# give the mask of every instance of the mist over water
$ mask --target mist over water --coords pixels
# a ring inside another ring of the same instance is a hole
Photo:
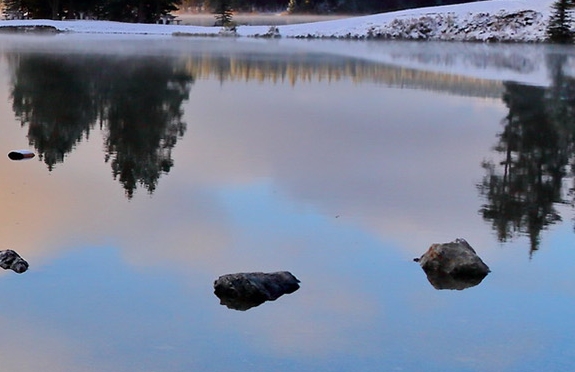
[[[351,16],[341,15],[335,15],[331,16],[321,15],[289,15],[281,12],[271,13],[247,14],[234,14],[233,19],[238,25],[265,26],[274,26],[316,22],[333,20],[346,18]],[[205,27],[213,26],[215,22],[215,15],[207,13],[179,12],[176,17],[182,25],[207,26]]]

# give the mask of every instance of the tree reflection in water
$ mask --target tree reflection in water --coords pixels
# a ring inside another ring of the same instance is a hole
[[[50,171],[67,156],[98,122],[105,135],[105,160],[111,164],[114,178],[120,180],[128,198],[132,197],[138,185],[143,186],[151,193],[155,190],[161,174],[168,172],[173,165],[171,152],[178,138],[184,134],[186,127],[182,120],[181,104],[187,98],[194,77],[214,77],[222,83],[226,81],[253,80],[295,84],[300,81],[308,82],[312,78],[322,81],[338,81],[344,77],[359,82],[375,82],[394,87],[411,87],[476,97],[497,97],[501,89],[499,83],[447,74],[383,65],[359,59],[335,59],[320,53],[300,53],[283,56],[278,59],[270,58],[268,53],[241,53],[231,58],[227,52],[221,55],[192,54],[176,63],[173,56],[160,57],[128,56],[124,58],[93,53],[51,54],[18,53],[6,54],[12,69],[12,90],[13,108],[23,126],[28,126],[28,139]]]
[[[89,76],[84,72],[89,68],[81,63],[72,63],[66,59],[57,57],[51,58],[36,56],[20,56],[16,55],[11,57],[10,61],[17,65],[13,78],[13,87],[12,91],[13,109],[16,115],[20,119],[22,126],[28,125],[28,135],[29,143],[35,148],[50,170],[58,163],[63,162],[64,158],[84,136],[88,136],[91,128],[95,124],[97,117],[96,108],[93,104],[90,80]],[[96,65],[90,68],[95,69]]]
[[[113,176],[121,182],[128,198],[132,197],[137,187],[142,185],[150,194],[154,191],[162,173],[168,173],[173,165],[171,151],[185,132],[186,126],[182,119],[182,104],[188,97],[193,78],[207,68],[222,81],[234,77],[231,71],[239,71],[247,79],[268,77],[274,81],[289,78],[290,82],[315,74],[335,79],[347,73],[354,79],[376,81],[394,86],[409,73],[408,81],[434,83],[429,89],[444,89],[436,83],[449,81],[450,75],[441,76],[389,67],[373,68],[372,64],[359,61],[346,61],[341,65],[297,60],[275,64],[264,58],[260,60],[233,60],[235,64],[231,69],[229,58],[214,58],[207,63],[201,58],[189,61],[188,66],[177,65],[173,57],[155,57],[123,58],[102,55],[15,54],[8,56],[13,70],[12,92],[13,108],[23,126],[28,126],[28,140],[51,171],[98,123],[105,134],[105,160],[110,163]],[[574,189],[564,191],[563,180],[573,173],[572,165],[575,159],[575,80],[564,73],[566,63],[565,54],[549,55],[547,62],[553,84],[548,88],[529,86],[508,82],[502,99],[510,111],[503,121],[504,128],[494,149],[501,160],[483,162],[486,174],[478,189],[485,202],[480,211],[484,219],[491,223],[500,241],[506,241],[520,234],[529,235],[532,253],[539,247],[541,231],[562,219],[557,210],[557,203],[567,203],[567,192],[575,193]],[[478,81],[470,81],[468,85],[477,87]],[[456,88],[461,88],[461,79],[457,78]]]
[[[115,57],[71,55],[29,55],[21,54],[10,57],[14,71],[12,85],[13,110],[23,126],[28,125],[28,140],[51,171],[84,138],[89,136],[90,130],[98,122],[105,133],[105,160],[111,164],[113,176],[121,182],[128,198],[132,197],[138,185],[145,187],[149,193],[154,192],[161,173],[168,173],[173,165],[171,152],[177,141],[185,133],[186,125],[182,120],[182,102],[188,98],[193,78],[183,67],[175,66],[172,58],[150,57],[129,60]]]
[[[504,242],[520,234],[526,234],[530,240],[530,255],[539,247],[541,231],[562,219],[556,208],[557,204],[567,203],[563,182],[564,178],[573,173],[568,164],[575,158],[574,145],[574,137],[575,79],[565,76],[564,71],[565,58],[558,55],[550,55],[547,62],[554,81],[549,89],[506,82],[503,100],[510,111],[503,121],[504,128],[494,149],[501,157],[500,162],[487,161],[482,164],[487,173],[479,187],[480,194],[487,200],[480,211],[485,220],[490,221],[500,241]]]

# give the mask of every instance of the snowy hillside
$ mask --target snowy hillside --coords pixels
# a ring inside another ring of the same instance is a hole
[[[372,38],[418,40],[483,41],[515,41],[536,42],[545,40],[545,31],[553,0],[492,0],[463,4],[416,9],[322,22],[276,27],[274,36],[297,38]],[[222,30],[217,27],[204,27],[198,26],[133,24],[103,21],[61,21],[39,20],[20,20],[16,21],[0,21],[0,27],[14,26],[18,27],[43,25],[52,27],[60,31],[80,33],[114,34],[183,35],[218,35]],[[239,26],[236,32],[236,36],[270,36],[270,26]]]
[[[487,1],[430,8],[423,8],[336,21],[325,22],[318,24],[287,26],[280,28],[280,34],[292,37],[349,37],[353,38],[374,37],[398,39],[419,40],[502,41],[544,41],[545,31],[550,12],[550,7],[554,0],[493,0]]]

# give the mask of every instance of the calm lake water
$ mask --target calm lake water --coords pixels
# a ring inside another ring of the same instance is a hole
[[[28,372],[127,371],[567,371],[575,365],[575,256],[571,166],[575,158],[575,81],[572,75],[574,50],[531,45],[437,44],[235,39],[200,39],[115,36],[0,36],[1,150],[30,149],[38,155],[27,161],[0,160],[1,248],[17,250],[31,265],[24,274],[1,270],[0,355],[4,370]],[[464,237],[493,270],[479,285],[462,290],[436,290],[414,260],[432,244],[447,242]],[[301,281],[299,290],[242,312],[223,306],[213,292],[213,280],[227,273],[288,270]]]

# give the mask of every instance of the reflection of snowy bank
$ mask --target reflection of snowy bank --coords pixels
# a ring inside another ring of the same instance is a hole
[[[28,51],[33,50],[54,53],[97,53],[101,55],[136,55],[149,54],[176,55],[186,59],[188,68],[194,77],[217,76],[224,81],[259,79],[294,84],[312,79],[332,81],[348,78],[356,82],[374,82],[390,86],[406,87],[445,92],[451,94],[479,97],[501,97],[501,81],[511,81],[540,86],[550,86],[549,60],[558,55],[562,56],[563,72],[569,76],[575,76],[575,50],[568,46],[528,43],[475,43],[426,41],[414,42],[397,41],[305,40],[285,38],[271,40],[250,38],[220,38],[215,42],[213,38],[195,38],[146,35],[88,34],[71,33],[52,35],[38,35],[0,34],[0,50],[7,52]],[[227,60],[224,64],[213,62],[217,60]]]
[[[290,45],[296,48],[312,51],[359,58],[403,68],[440,74],[447,74],[453,77],[466,77],[488,81],[514,81],[532,85],[547,86],[551,82],[548,67],[549,59],[555,55],[563,56],[564,73],[570,76],[575,76],[575,50],[569,46],[527,43],[475,43],[428,41],[422,42],[388,41],[384,42],[376,41],[361,42],[330,40],[312,40],[302,43],[297,40],[283,39],[279,42],[285,50]]]

